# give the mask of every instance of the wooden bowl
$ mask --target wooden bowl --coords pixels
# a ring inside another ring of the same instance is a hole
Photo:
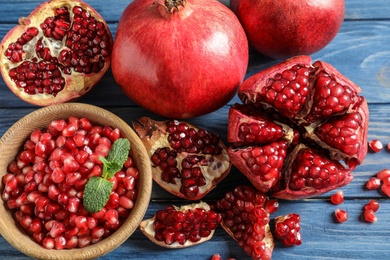
[[[95,244],[92,244],[83,248],[56,250],[55,249],[49,250],[44,248],[35,242],[28,236],[19,229],[14,220],[10,211],[6,208],[2,199],[0,199],[0,230],[1,234],[10,244],[23,253],[34,258],[41,259],[87,259],[96,258],[110,252],[122,244],[135,231],[145,214],[150,200],[152,185],[151,165],[145,148],[139,138],[129,125],[111,112],[95,106],[78,103],[65,103],[41,108],[27,115],[14,124],[3,136],[0,140],[0,179],[7,173],[7,166],[13,160],[32,131],[38,128],[47,128],[48,124],[55,119],[65,119],[71,116],[82,117],[86,117],[93,123],[101,125],[107,125],[119,128],[123,137],[129,139],[131,146],[130,152],[140,173],[140,178],[138,181],[138,195],[134,206],[129,216],[120,228],[108,237]],[[0,180],[0,192],[3,190],[3,184]]]

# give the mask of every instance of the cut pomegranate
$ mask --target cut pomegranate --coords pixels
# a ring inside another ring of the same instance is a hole
[[[291,213],[286,215],[277,217],[275,219],[275,229],[274,234],[277,239],[281,240],[283,245],[288,247],[297,245],[301,245],[302,241],[300,230],[300,218],[299,214]]]
[[[331,196],[331,201],[334,205],[338,205],[344,202],[344,192],[340,190],[338,191]]]
[[[312,65],[310,56],[297,56],[258,73],[247,79],[240,87],[238,95],[244,104],[236,104],[229,109],[228,140],[231,145],[228,150],[233,163],[252,183],[256,188],[263,192],[270,190],[276,198],[297,199],[319,195],[347,184],[353,179],[352,170],[363,161],[367,153],[368,106],[364,97],[359,95],[361,89],[330,65],[321,61],[317,61]],[[340,159],[344,161],[347,167],[340,163]]]
[[[141,231],[153,242],[161,246],[169,248],[180,248],[192,246],[202,243],[210,239],[213,235],[215,230],[219,225],[221,221],[221,215],[211,210],[209,205],[204,202],[200,202],[201,203],[187,205],[179,207],[169,206],[162,210],[157,211],[153,218],[143,220],[140,225]]]
[[[376,139],[369,141],[369,147],[371,151],[375,153],[379,152],[383,149],[383,145],[381,141]]]
[[[233,191],[227,192],[223,198],[217,201],[216,206],[216,210],[222,214],[222,227],[227,231],[229,235],[237,241],[239,246],[249,255],[254,259],[263,260],[267,260],[271,259],[274,246],[273,237],[269,225],[270,218],[265,208],[268,201],[268,197],[253,187],[249,186],[238,186]]]
[[[80,97],[89,91],[102,77],[110,66],[110,61],[112,46],[112,37],[108,27],[103,18],[89,5],[79,0],[64,1],[60,0],[51,0],[40,5],[26,18],[21,18],[18,25],[14,28],[3,38],[0,49],[0,66],[2,75],[9,88],[21,99],[32,104],[43,106],[65,102]]]
[[[347,221],[348,219],[348,212],[344,210],[340,209],[336,209],[334,213],[335,215],[335,219],[336,217],[337,222],[342,223]]]
[[[133,123],[134,128],[144,144],[151,158],[153,179],[162,187],[169,192],[182,198],[193,200],[198,200],[205,196],[218,183],[227,176],[231,167],[231,163],[225,146],[217,135],[184,122],[174,120],[158,122],[145,117],[140,119],[138,123]]]
[[[7,174],[3,175],[2,181],[3,185],[2,199],[12,213],[17,223],[36,242],[48,249],[68,249],[87,246],[107,237],[120,227],[131,211],[137,197],[137,191],[139,174],[132,158],[129,156],[124,166],[111,180],[115,184],[108,203],[99,213],[88,213],[85,209],[82,202],[84,188],[90,176],[100,176],[102,171],[102,162],[94,159],[101,150],[110,150],[112,143],[121,136],[119,129],[104,126],[94,125],[86,118],[69,117],[65,120],[53,120],[46,129],[36,130],[32,132],[13,162],[9,164]],[[126,185],[124,180],[130,178],[133,185]],[[84,141],[77,144],[81,134]]]

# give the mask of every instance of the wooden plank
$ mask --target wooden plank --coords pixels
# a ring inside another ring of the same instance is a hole
[[[325,48],[312,56],[314,60],[322,60],[330,63],[363,89],[363,94],[370,103],[388,103],[390,99],[390,52],[388,46],[390,46],[390,21],[384,21],[370,22],[365,21],[357,23],[351,22],[345,22],[336,38]],[[93,90],[80,100],[87,103],[98,104],[102,106],[130,106],[135,105],[124,94],[116,83],[110,70]],[[266,58],[252,51],[250,57],[246,78],[278,62],[278,61]],[[30,107],[32,106],[24,102],[16,102],[17,98],[6,86],[3,79],[0,77],[0,107]],[[0,24],[0,39],[13,26],[9,24]],[[236,95],[228,104],[232,104],[240,101]],[[115,34],[116,25],[110,23],[110,28]],[[356,26],[359,26],[359,31],[356,30]],[[117,100],[113,104],[111,100]]]
[[[353,181],[348,185],[342,188],[346,196],[352,198],[383,198],[383,194],[378,191],[366,191],[365,186],[367,180],[385,167],[390,167],[389,161],[390,155],[388,151],[384,150],[378,153],[368,153],[363,164],[359,166],[353,172],[355,177]],[[385,116],[390,114],[390,106],[388,106],[374,104],[370,106],[370,113],[369,132],[368,139],[379,139],[385,144],[390,143],[390,136],[387,129],[390,129],[390,119]],[[194,118],[188,121],[192,123],[208,130],[219,134],[222,140],[226,143],[228,112],[229,107],[227,106],[215,112],[202,117]],[[205,199],[212,200],[221,197],[227,190],[231,190],[239,183],[248,183],[243,176],[234,166],[228,177],[219,184],[218,187],[209,194]],[[125,107],[107,107],[108,110],[114,113],[130,124],[135,121],[140,117],[147,116],[157,120],[161,120],[164,118],[158,117],[147,111],[141,108],[135,107],[131,108]],[[0,109],[0,136],[2,136],[8,128],[20,118],[34,110],[35,109]],[[152,196],[153,200],[176,200],[177,198],[155,185]],[[327,194],[320,197],[327,198],[332,194]]]
[[[345,16],[345,20],[368,19],[372,20],[375,19],[385,19],[390,18],[390,6],[387,0],[368,1],[352,0],[345,0],[346,9]],[[16,23],[19,17],[23,17],[28,16],[31,11],[44,1],[38,0],[31,0],[27,1],[4,1],[2,4],[2,9],[4,13],[8,14],[8,15],[0,17],[0,23]],[[85,0],[85,2],[89,4],[101,14],[103,18],[109,22],[114,22],[118,21],[123,11],[132,0],[110,0],[109,5],[106,0]],[[229,0],[220,0],[224,5],[228,6],[230,2]]]
[[[276,214],[271,215],[272,220],[275,216],[294,212],[301,215],[301,231],[303,243],[299,247],[285,248],[277,241],[273,255],[273,259],[283,260],[300,259],[308,260],[319,259],[387,259],[390,255],[390,247],[387,240],[390,230],[390,226],[386,224],[390,211],[390,200],[380,201],[381,205],[377,213],[378,223],[369,224],[361,220],[362,207],[366,201],[347,200],[339,207],[348,210],[349,218],[347,222],[340,224],[333,221],[333,212],[337,207],[326,202],[320,201],[307,201],[287,202],[281,201],[280,207]],[[172,250],[160,247],[151,242],[137,229],[130,238],[114,251],[100,259],[104,260],[115,259],[143,259],[147,258],[180,260],[196,258],[207,260],[215,253],[219,253],[223,258],[234,257],[238,260],[249,259],[238,245],[222,228],[218,228],[215,234],[211,240],[203,244],[188,248],[176,250]],[[0,236],[0,254],[7,259],[11,257],[15,259],[29,259],[6,243]],[[145,218],[151,217],[158,210],[172,203],[151,203]],[[273,226],[273,220],[270,225]]]

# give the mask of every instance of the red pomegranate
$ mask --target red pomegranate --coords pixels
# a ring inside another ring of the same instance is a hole
[[[217,135],[183,121],[171,120],[158,122],[148,118],[144,117],[133,123],[134,129],[141,139],[149,154],[151,159],[153,179],[163,188],[169,192],[179,197],[190,200],[200,200],[230,173],[231,164],[226,147]]]
[[[222,217],[222,226],[227,232],[238,244],[245,252],[255,260],[269,260],[272,258],[272,254],[274,247],[274,240],[269,226],[270,218],[269,216],[270,212],[267,212],[267,208],[276,211],[273,207],[267,206],[268,202],[270,201],[268,197],[251,186],[239,185],[231,191],[227,192],[224,197],[217,201],[215,207],[217,212],[221,213]]]
[[[67,1],[63,0],[53,0],[40,4],[28,17],[19,19],[19,24],[7,33],[1,42],[0,51],[0,70],[4,80],[13,93],[26,102],[41,106],[62,103],[80,97],[89,91],[102,77],[110,66],[110,60],[112,48],[112,36],[103,18],[90,6],[82,1],[76,0]]]
[[[206,202],[193,203],[195,204],[184,205],[180,207],[172,206],[168,206],[164,209],[157,211],[152,218],[144,220],[140,223],[140,230],[153,242],[163,247],[172,248],[182,248],[196,245],[207,241],[211,239],[216,229],[219,225],[221,221],[221,215],[210,209],[210,207]]]
[[[245,75],[248,63],[248,45],[244,30],[233,12],[216,0],[134,0],[126,9],[120,19],[113,48],[112,67],[114,78],[128,97],[143,107],[157,114],[176,119],[188,118],[205,114],[213,111],[225,105],[235,94]]]
[[[364,160],[367,152],[368,109],[366,99],[360,95],[360,88],[341,74],[331,65],[321,61],[317,61],[312,64],[310,56],[297,56],[254,75],[245,81],[238,90],[238,95],[244,104],[236,104],[230,108],[228,128],[228,141],[232,144],[228,150],[232,162],[253,184],[256,188],[263,192],[272,191],[274,197],[286,199],[296,199],[315,196],[348,184],[353,178],[351,171]],[[338,161],[344,160],[345,166]]]
[[[319,51],[331,42],[338,32],[343,22],[345,9],[344,0],[303,0],[299,1],[289,0],[260,0],[256,1],[248,0],[230,0],[230,8],[236,13],[246,32],[250,45],[257,51],[267,56],[278,59],[284,59],[299,55],[308,55]]]

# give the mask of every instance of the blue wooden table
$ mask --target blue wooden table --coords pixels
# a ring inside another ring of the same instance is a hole
[[[378,171],[384,168],[390,168],[390,152],[384,150],[377,154],[369,153],[363,164],[354,171],[355,180],[343,189],[347,200],[340,206],[349,212],[349,220],[342,224],[336,224],[331,216],[336,207],[329,202],[329,193],[317,198],[297,201],[280,201],[280,207],[276,214],[284,214],[294,212],[301,215],[301,230],[303,242],[301,246],[289,248],[276,244],[272,259],[390,259],[390,200],[377,191],[367,191],[364,187],[366,181]],[[329,62],[363,89],[363,95],[368,99],[370,114],[368,139],[379,139],[386,145],[390,140],[390,0],[367,1],[363,0],[346,0],[346,11],[345,20],[338,35],[327,47],[312,56],[314,60],[320,59]],[[206,243],[188,249],[171,250],[159,247],[151,243],[138,229],[122,246],[100,259],[191,259],[208,260],[215,253],[219,253],[223,258],[250,259],[226,233],[223,229],[219,228],[212,239]],[[125,97],[109,71],[98,85],[78,102],[93,104],[110,110],[129,123],[142,116],[147,116],[157,119],[161,118],[139,107]],[[0,79],[0,137],[14,123],[23,116],[38,108],[21,101],[9,90],[2,79]],[[0,0],[0,39],[17,23],[18,17],[27,16],[32,9],[39,4],[40,0]],[[132,0],[85,0],[90,4],[108,21],[111,30],[115,36],[117,22],[123,10]],[[228,107],[239,100],[236,96],[229,104],[215,112],[189,121],[217,133],[226,141],[227,115]],[[151,217],[155,211],[169,204],[180,205],[186,203],[174,197],[154,184],[151,202],[145,217]],[[229,176],[213,191],[204,199],[211,201],[221,197],[227,190],[231,190],[244,177],[234,168]],[[380,208],[377,213],[378,223],[369,224],[361,220],[362,208],[372,197],[380,201]],[[278,62],[251,52],[247,77]],[[0,236],[0,259],[29,259],[19,252]],[[228,4],[228,0],[223,0],[223,4]]]

